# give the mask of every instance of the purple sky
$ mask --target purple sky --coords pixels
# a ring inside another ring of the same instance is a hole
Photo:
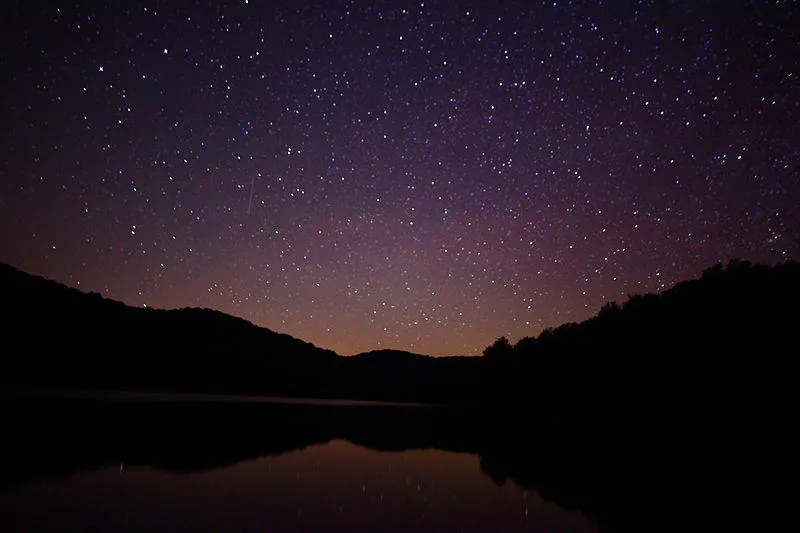
[[[437,355],[476,354],[502,334],[513,340],[594,314],[605,300],[625,300],[628,294],[658,291],[735,257],[766,263],[800,259],[800,84],[800,7],[797,2],[452,2],[250,2],[4,2],[0,12],[0,120],[0,262],[133,305],[215,308],[346,355],[377,348],[396,348]]]

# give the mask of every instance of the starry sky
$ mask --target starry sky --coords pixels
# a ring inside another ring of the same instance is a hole
[[[32,2],[11,0],[0,7],[0,228],[0,262],[140,307],[212,307],[347,355],[372,349],[395,348],[436,355],[477,354],[501,334],[513,340],[595,314],[604,301],[665,289],[720,261],[739,258],[770,264],[800,258],[800,84],[800,5],[794,1],[620,1],[474,2],[442,1]]]

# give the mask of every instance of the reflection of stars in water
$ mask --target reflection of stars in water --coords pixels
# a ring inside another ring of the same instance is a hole
[[[529,515],[529,510],[527,501],[528,497],[528,492],[527,490],[523,490],[522,495],[523,499],[524,509],[523,513],[526,520]]]

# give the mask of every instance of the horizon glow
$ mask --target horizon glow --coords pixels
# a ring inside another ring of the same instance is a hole
[[[502,335],[513,340],[595,314],[604,302],[664,289],[735,257],[767,264],[800,259],[799,99],[798,4],[730,2],[722,15],[714,6],[693,2],[598,5],[594,2],[379,2],[375,3],[217,2],[194,6],[142,2],[128,7],[35,5],[13,0],[0,21],[4,136],[0,145],[0,259],[20,269],[133,305],[163,308],[202,307],[216,309],[346,355],[377,349],[398,349],[433,355],[473,355]]]

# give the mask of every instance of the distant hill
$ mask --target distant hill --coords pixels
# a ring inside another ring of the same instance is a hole
[[[261,406],[245,417],[240,409],[219,410],[214,418],[197,408],[193,422],[175,429],[172,416],[165,416],[153,443],[127,416],[106,416],[124,437],[108,441],[120,445],[143,438],[141,460],[147,464],[161,460],[165,434],[184,435],[185,440],[216,438],[222,463],[283,450],[340,437],[378,448],[432,446],[480,454],[482,470],[499,484],[508,479],[565,505],[583,509],[618,531],[649,521],[665,530],[732,530],[726,526],[746,524],[751,531],[796,530],[800,402],[800,264],[790,263],[769,267],[736,261],[707,269],[699,279],[683,282],[659,294],[631,295],[626,302],[605,304],[596,316],[582,322],[565,324],[513,343],[502,338],[487,348],[483,357],[432,357],[388,349],[346,357],[205,308],[162,311],[130,307],[0,265],[3,318],[0,322],[0,389],[59,388],[162,390],[390,400],[455,404],[418,413],[404,406],[389,417],[378,408],[368,418],[358,409],[342,409],[335,424],[328,414],[277,416],[281,424],[266,423]],[[34,467],[44,456],[58,472],[58,455],[48,453],[63,429],[77,422],[60,414],[60,406],[41,408],[56,428],[43,428],[39,444],[17,443],[19,450],[32,450]],[[0,418],[24,429],[30,422],[18,403],[9,402]],[[172,461],[201,461],[204,456],[191,457],[177,436]],[[95,450],[97,416],[90,412],[85,439]],[[156,406],[137,419],[151,429]],[[186,408],[171,406],[186,423]],[[102,405],[99,412],[117,413],[113,406]],[[699,515],[708,522],[690,523]]]
[[[374,350],[351,356],[352,359],[366,361],[394,361],[402,363],[413,361],[425,361],[432,358],[431,356],[409,352],[407,351],[387,349],[383,349],[379,350]]]
[[[725,267],[718,265],[707,270],[700,279],[684,282],[660,294],[634,295],[621,305],[609,301],[594,318],[543,331],[538,337],[526,337],[513,344],[503,338],[486,349],[484,357],[433,357],[392,350],[382,350],[346,357],[222,313],[206,309],[159,310],[130,307],[93,293],[88,294],[0,264],[0,289],[3,295],[1,388],[78,388],[213,392],[447,403],[514,403],[549,406],[548,415],[599,421],[614,413],[627,416],[643,406],[663,414],[701,409],[719,414],[730,401],[752,410],[766,409],[769,402],[790,406],[795,399],[793,381],[799,376],[797,351],[800,329],[800,266],[794,262],[767,268],[735,260]]]
[[[0,376],[0,389],[108,389],[221,393],[435,402],[450,402],[467,395],[471,379],[478,374],[466,368],[471,360],[474,368],[478,358],[440,358],[387,350],[345,357],[290,336],[259,327],[243,319],[208,309],[189,308],[170,310],[132,307],[94,293],[86,293],[0,263],[0,289],[3,295],[2,347],[4,372]]]
[[[322,366],[337,358],[337,354],[289,336],[256,326],[245,320],[208,309],[161,310],[131,307],[94,293],[84,293],[55,282],[21,272],[8,265],[0,264],[0,287],[3,297],[2,343],[4,371],[0,380],[2,386],[20,388],[36,387],[99,388],[256,392],[291,393],[290,385],[296,386],[305,369]]]
[[[483,366],[482,358],[461,356],[435,357],[396,350],[377,350],[339,359],[336,369],[337,381],[348,396],[366,399],[443,403],[470,401],[479,398],[481,388],[478,386]]]
[[[592,440],[611,438],[632,458],[652,466],[651,450],[697,458],[701,454],[716,465],[730,464],[729,475],[740,475],[741,457],[748,457],[754,472],[787,464],[799,465],[797,452],[800,442],[795,429],[800,413],[800,264],[790,263],[768,268],[734,260],[725,268],[718,266],[708,269],[700,279],[684,282],[658,295],[632,296],[624,304],[607,303],[594,318],[542,332],[537,338],[523,338],[515,344],[495,343],[484,358],[486,379],[481,382],[485,401],[498,405],[520,405],[518,424],[576,428],[577,438]]]

